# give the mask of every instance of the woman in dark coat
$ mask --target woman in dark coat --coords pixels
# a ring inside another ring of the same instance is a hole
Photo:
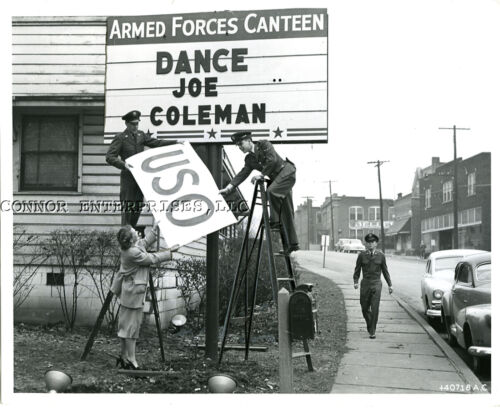
[[[143,309],[149,276],[149,266],[165,261],[172,260],[172,251],[178,250],[178,245],[168,250],[152,253],[147,252],[147,248],[157,240],[158,227],[155,225],[152,230],[147,233],[144,239],[140,239],[136,230],[127,224],[118,231],[117,238],[121,248],[121,264],[119,272],[111,288],[112,292],[120,298],[120,307],[118,321],[118,336],[121,342],[121,354],[116,363],[123,368],[138,369],[138,364],[135,356],[136,342],[138,338],[143,316]]]

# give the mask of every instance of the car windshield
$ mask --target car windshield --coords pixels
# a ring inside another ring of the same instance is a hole
[[[476,278],[478,282],[491,282],[491,263],[487,263],[489,264],[485,264],[479,265],[476,269]]]
[[[463,257],[445,257],[443,258],[439,258],[435,259],[435,271],[448,270],[454,270],[457,264],[461,259]]]

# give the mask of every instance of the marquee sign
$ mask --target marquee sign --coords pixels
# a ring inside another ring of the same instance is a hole
[[[127,163],[132,165],[131,171],[143,193],[155,218],[159,223],[161,233],[169,248],[177,244],[182,246],[227,226],[234,224],[236,220],[224,199],[222,198],[210,172],[189,143],[185,143],[155,148],[141,152],[127,159]]]
[[[108,17],[106,38],[105,139],[109,143],[114,136],[125,129],[121,115],[136,109],[142,113],[140,129],[152,132],[156,138],[186,140],[199,143],[230,143],[230,135],[237,131],[250,130],[255,137],[268,139],[276,143],[327,142],[328,126],[327,102],[328,22],[326,9],[282,9],[276,10],[221,12],[150,16]]]

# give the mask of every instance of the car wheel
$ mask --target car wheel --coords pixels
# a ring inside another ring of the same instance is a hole
[[[455,337],[451,332],[451,320],[449,317],[443,316],[443,321],[444,323],[447,336],[447,340],[450,346],[455,347],[453,346],[457,346],[457,341]]]
[[[474,356],[472,357],[473,359],[472,366],[474,373],[479,374],[486,372],[487,372],[490,366],[490,363],[488,359],[489,358]]]

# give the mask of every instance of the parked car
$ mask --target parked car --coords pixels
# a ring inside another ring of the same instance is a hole
[[[343,252],[352,253],[356,253],[367,250],[366,249],[366,248],[362,242],[358,239],[350,239],[343,247]]]
[[[473,367],[476,372],[485,367],[491,356],[491,253],[482,253],[465,257],[456,267],[452,289],[443,298],[441,309],[442,319],[446,329],[448,341],[452,346],[458,344],[468,352],[473,358]]]
[[[356,253],[357,252],[363,251],[366,249],[365,247],[359,239],[339,239],[339,240],[335,245],[334,250],[337,251],[350,253],[352,252]]]
[[[343,246],[351,239],[341,238],[340,238],[334,246],[334,251],[342,252],[343,250]]]
[[[455,267],[464,257],[472,254],[487,253],[481,250],[457,249],[459,250],[445,250],[433,252],[428,257],[424,274],[421,280],[421,297],[425,314],[430,323],[441,318],[441,303],[443,295],[450,290],[453,284]]]

